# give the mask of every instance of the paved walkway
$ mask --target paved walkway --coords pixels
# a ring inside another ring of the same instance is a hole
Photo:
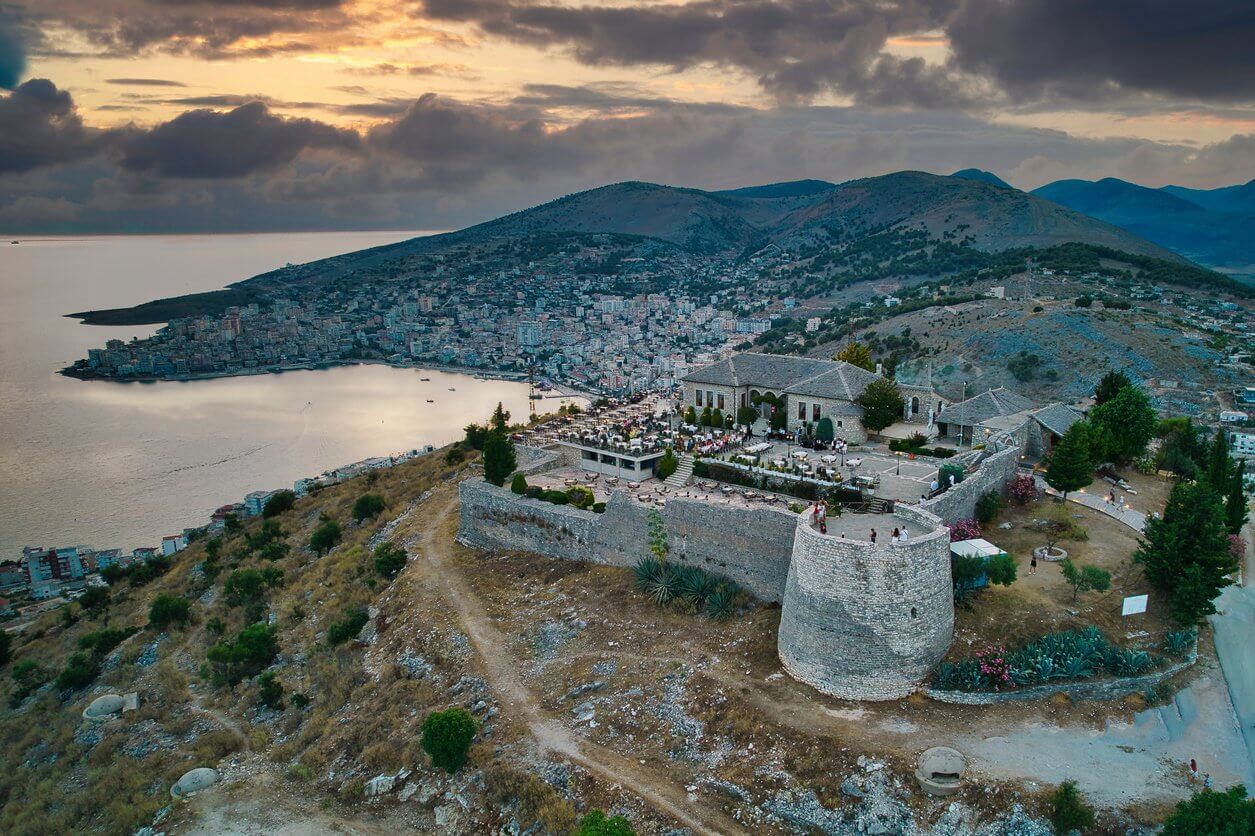
[[[1122,508],[1108,502],[1105,498],[1093,494],[1073,491],[1068,494],[1067,500],[1090,508],[1125,524],[1139,533],[1143,531],[1147,515],[1126,507]],[[1035,474],[1035,478],[1038,488],[1048,495],[1058,497],[1060,493],[1048,485],[1042,476]]]
[[[1227,681],[1231,699],[1247,748],[1251,769],[1255,773],[1255,658],[1250,651],[1250,641],[1255,632],[1255,588],[1232,585],[1224,589],[1216,602],[1218,613],[1208,617],[1214,629],[1214,643]]]

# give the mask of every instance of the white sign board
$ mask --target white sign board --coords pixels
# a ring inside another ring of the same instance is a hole
[[[1127,616],[1137,614],[1145,613],[1147,609],[1148,599],[1148,595],[1129,596],[1123,599],[1122,616]]]

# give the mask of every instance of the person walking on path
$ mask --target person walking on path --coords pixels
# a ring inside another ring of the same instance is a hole
[[[1196,782],[1198,775],[1198,769],[1196,760],[1192,757],[1189,762],[1189,773],[1191,782]]]
[[[893,530],[891,539],[896,542],[900,540],[900,529],[895,527]]]
[[[1037,567],[1038,565],[1036,553],[1035,552],[1031,554],[1030,566],[1029,569],[1029,574],[1033,575],[1037,574]]]
[[[870,529],[870,542],[874,545],[876,544],[877,536],[875,529]]]

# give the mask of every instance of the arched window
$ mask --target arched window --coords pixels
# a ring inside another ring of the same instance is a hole
[[[911,607],[910,614],[911,614],[911,618],[917,618],[917,611],[916,607]]]
[[[911,415],[915,415],[919,413],[920,409],[920,401],[917,395],[911,398]]]

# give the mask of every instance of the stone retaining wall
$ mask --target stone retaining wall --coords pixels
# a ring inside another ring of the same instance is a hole
[[[1197,643],[1186,659],[1159,671],[1142,676],[1100,681],[1083,681],[1070,683],[1046,684],[1002,692],[972,692],[940,690],[926,687],[921,689],[922,693],[932,699],[945,703],[967,705],[988,705],[1007,702],[1046,699],[1061,692],[1076,700],[1106,700],[1119,698],[1132,693],[1139,693],[1156,686],[1193,665],[1197,660]]]
[[[883,700],[900,698],[912,693],[948,650],[952,640],[954,618],[948,531],[934,520],[923,535],[902,543],[871,544],[818,533],[802,514],[797,517],[793,553],[781,613],[777,650],[787,672],[824,693],[846,699]],[[930,515],[911,508],[912,513],[898,513],[899,518],[919,529]]]

